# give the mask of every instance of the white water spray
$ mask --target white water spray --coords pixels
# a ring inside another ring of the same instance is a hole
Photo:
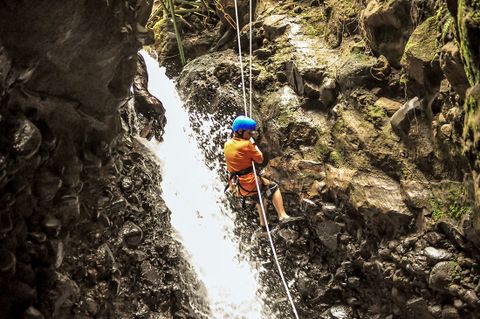
[[[165,128],[164,142],[160,143],[153,141],[146,143],[160,161],[162,168],[162,181],[163,197],[172,214],[172,224],[178,233],[179,239],[189,253],[200,280],[205,284],[212,312],[211,319],[261,319],[262,306],[256,295],[257,287],[255,271],[244,259],[238,257],[238,248],[233,233],[233,213],[225,202],[223,192],[223,184],[216,172],[208,169],[204,162],[204,157],[196,142],[194,133],[189,123],[188,115],[179,98],[174,83],[165,74],[165,69],[160,69],[157,62],[145,53],[142,53],[145,59],[149,76],[149,91],[163,102],[166,110],[167,124]]]

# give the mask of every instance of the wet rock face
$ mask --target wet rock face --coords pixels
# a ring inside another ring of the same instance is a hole
[[[149,140],[153,137],[161,142],[166,122],[165,109],[162,103],[148,91],[148,84],[149,80],[146,65],[142,54],[137,54],[138,60],[136,73],[133,84],[134,99],[129,100],[126,107],[122,108],[122,115],[124,122],[128,124],[129,132],[133,135],[138,135]]]
[[[442,12],[432,11],[439,1],[367,1],[360,17],[361,34],[346,35],[346,25],[338,50],[326,45],[323,25],[335,22],[335,9],[316,2],[303,2],[284,0],[277,6],[265,6],[258,16],[254,56],[254,95],[253,116],[257,119],[262,134],[258,142],[268,161],[262,174],[280,183],[288,213],[306,218],[297,224],[279,226],[273,236],[287,278],[293,278],[292,291],[302,318],[476,318],[478,311],[478,267],[473,266],[478,258],[474,245],[478,243],[478,215],[472,214],[470,183],[474,184],[478,195],[478,174],[471,180],[460,140],[463,132],[462,90],[466,88],[461,74],[464,48],[455,49],[445,43],[453,40],[453,32]],[[195,119],[212,117],[218,128],[230,126],[230,118],[222,123],[222,116],[243,114],[237,58],[227,51],[222,54],[204,56],[190,62],[180,76],[179,86]],[[289,313],[288,303],[277,302],[285,296],[272,274],[274,266],[270,261],[265,236],[254,233],[255,217],[248,209],[236,218],[243,246],[251,258],[267,269],[260,276],[260,284],[270,298],[265,305],[281,314]],[[477,85],[466,92],[471,127],[466,132],[470,161],[476,159],[478,130],[472,127],[477,121],[478,90]],[[471,30],[471,2],[466,1],[465,24]],[[220,146],[228,136],[221,133],[214,138]],[[211,153],[210,161],[222,160],[221,154]],[[477,39],[469,33],[467,44]],[[460,5],[448,0],[449,7]],[[268,214],[275,216],[272,206]]]
[[[136,67],[138,50],[146,38],[144,25],[151,9],[152,1],[133,3],[129,1],[85,1],[63,1],[53,5],[48,1],[3,1],[0,5],[0,249],[1,258],[0,267],[0,305],[2,318],[40,318],[63,317],[72,312],[72,307],[84,297],[90,317],[102,313],[102,309],[80,283],[87,276],[96,279],[112,263],[107,250],[105,264],[97,269],[72,265],[70,253],[86,240],[90,233],[80,233],[80,224],[95,224],[98,229],[123,226],[114,217],[102,214],[100,208],[94,215],[85,204],[95,194],[101,194],[104,186],[100,181],[103,177],[119,171],[119,155],[115,156],[113,151],[121,130],[118,109],[128,99]],[[123,237],[130,246],[140,245],[146,236],[138,235],[138,229],[134,228]],[[116,274],[112,280],[100,282],[98,288],[106,295],[111,295]],[[90,237],[90,243],[97,243],[100,237]]]

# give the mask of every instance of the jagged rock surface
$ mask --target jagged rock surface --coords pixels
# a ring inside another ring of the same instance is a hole
[[[153,36],[144,26],[152,9],[153,1],[56,1],[1,1],[0,6],[0,257],[0,318],[119,318],[172,316],[198,318],[209,309],[192,310],[197,303],[201,309],[202,300],[186,292],[202,288],[184,286],[182,280],[193,284],[196,280],[184,259],[179,246],[172,238],[170,231],[169,212],[160,198],[158,169],[136,144],[124,140],[119,108],[133,98],[130,92],[137,66],[137,50]],[[150,102],[144,90],[139,98],[145,110]],[[158,115],[157,137],[161,137],[164,119]],[[161,105],[155,100],[157,112],[163,115]]]
[[[287,277],[295,281],[291,288],[302,317],[317,318],[474,318],[479,309],[478,245],[475,240],[477,225],[472,191],[478,182],[469,170],[468,159],[462,154],[463,92],[466,88],[462,62],[448,44],[456,32],[443,6],[439,2],[385,1],[369,1],[367,6],[350,3],[335,7],[328,1],[322,4],[286,1],[274,4],[270,1],[260,1],[254,26],[253,93],[253,115],[259,122],[260,138],[258,142],[267,159],[264,175],[280,182],[288,212],[305,217],[300,223],[279,227],[273,234]],[[229,49],[200,56],[187,64],[179,77],[179,88],[195,122],[206,116],[215,123],[209,132],[221,145],[229,133],[219,129],[243,111],[238,58]],[[253,206],[246,210],[236,207],[241,212],[236,220],[244,251],[265,270],[259,277],[270,300],[280,300],[284,293],[272,274],[274,269],[265,236],[254,231],[256,222]],[[287,303],[267,302],[267,307],[281,319],[291,312]],[[342,35],[329,42],[333,24],[344,22]],[[221,160],[221,150],[207,150],[210,160]],[[360,29],[349,28],[347,21],[360,21]],[[248,31],[244,28],[241,41],[245,45]],[[474,98],[469,101],[472,110],[477,109]],[[467,95],[477,94],[474,87]]]

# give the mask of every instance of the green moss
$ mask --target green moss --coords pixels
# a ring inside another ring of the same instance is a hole
[[[367,114],[370,120],[376,121],[386,116],[386,114],[383,108],[378,106],[373,105],[369,105],[367,108]]]
[[[317,142],[314,146],[314,151],[316,156],[321,160],[325,160],[328,154],[329,150],[328,144],[322,141],[317,141]]]
[[[466,214],[471,214],[473,210],[467,198],[467,192],[465,187],[452,187],[443,197],[440,193],[438,197],[433,197],[429,198],[428,202],[432,213],[432,218],[436,221],[438,221],[445,217],[448,217],[454,220],[458,221]]]
[[[344,157],[342,153],[336,150],[333,150],[329,155],[328,162],[332,164],[333,166],[337,167],[341,166],[344,162]]]
[[[437,17],[433,16],[426,20],[419,26],[414,30],[407,43],[404,50],[404,55],[402,56],[401,63],[406,64],[407,60],[407,56],[413,56],[424,61],[432,61],[437,53],[439,45],[437,39],[438,32]]]
[[[470,39],[475,38],[472,33],[477,32],[480,25],[480,1],[476,0],[460,0],[458,4],[458,16],[457,16],[460,50],[463,57],[465,71],[470,84],[472,86],[480,82],[480,71],[478,67],[478,60],[480,57],[474,55],[474,50],[478,50],[478,43],[470,43]]]

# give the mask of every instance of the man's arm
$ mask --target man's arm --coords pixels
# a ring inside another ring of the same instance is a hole
[[[249,148],[251,155],[252,160],[258,164],[261,164],[264,160],[263,153],[259,150],[258,146],[254,143],[254,141],[252,137],[250,140]]]

